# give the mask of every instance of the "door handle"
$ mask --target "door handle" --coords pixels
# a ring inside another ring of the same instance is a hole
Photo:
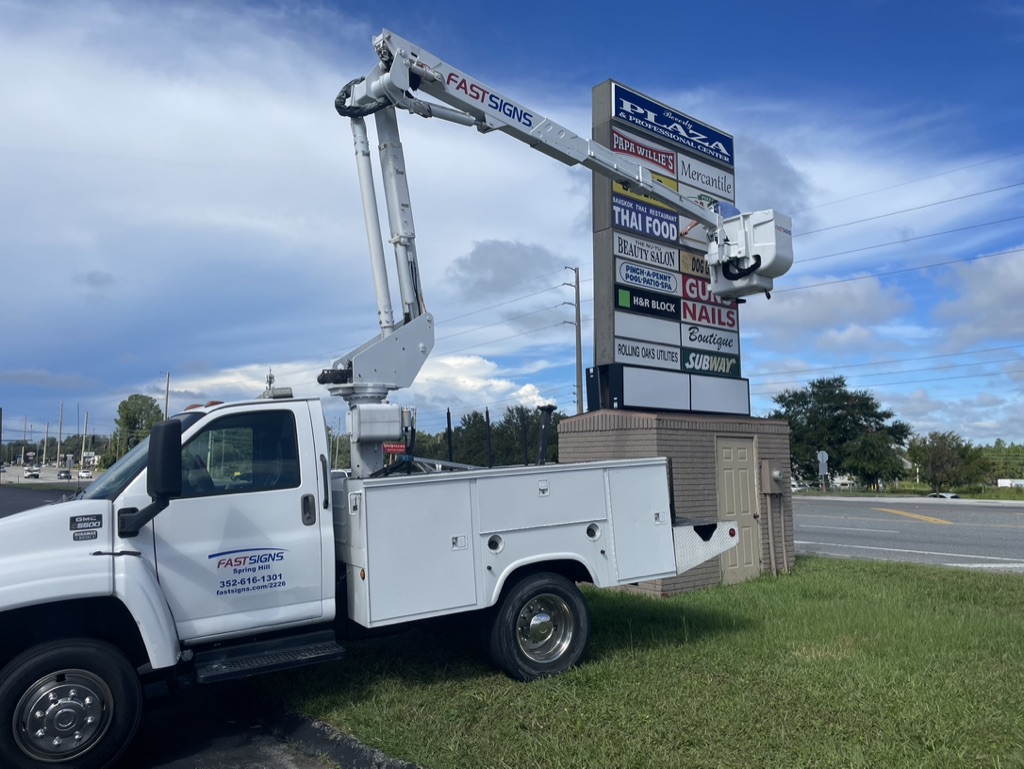
[[[314,495],[310,494],[302,495],[301,502],[301,513],[302,523],[307,526],[311,526],[315,524],[317,519],[316,512],[316,504]]]
[[[325,455],[321,454],[320,457],[323,481],[323,505],[324,509],[327,509],[329,504],[329,494],[330,472],[328,466],[327,460]]]

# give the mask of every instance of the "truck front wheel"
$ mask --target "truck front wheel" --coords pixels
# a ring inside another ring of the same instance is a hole
[[[78,639],[53,642],[35,647],[15,658],[0,674],[0,766],[16,769],[35,769],[59,767],[63,769],[100,769],[109,765],[121,754],[133,737],[140,720],[142,700],[140,683],[135,670],[117,649],[106,643],[89,639]]]
[[[539,573],[524,578],[506,590],[490,619],[486,640],[489,655],[496,665],[516,680],[529,681],[557,674],[575,665],[582,659],[588,643],[590,620],[586,601],[575,584],[559,574]]]

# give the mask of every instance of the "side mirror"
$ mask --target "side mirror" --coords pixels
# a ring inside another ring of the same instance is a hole
[[[182,490],[181,438],[182,428],[180,420],[168,420],[155,424],[150,434],[147,467],[147,492],[154,502],[160,499],[167,499],[181,496]]]
[[[136,508],[118,510],[118,532],[121,537],[128,538],[137,536],[142,527],[168,506],[170,499],[181,496],[182,488],[181,438],[182,432],[180,420],[166,420],[155,425],[151,430],[147,464],[147,491],[153,502],[140,510]]]

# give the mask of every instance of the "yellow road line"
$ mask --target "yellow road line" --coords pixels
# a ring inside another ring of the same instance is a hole
[[[937,518],[898,510],[883,508],[872,508],[875,510],[909,518],[927,523],[936,524],[953,525],[953,522]]]

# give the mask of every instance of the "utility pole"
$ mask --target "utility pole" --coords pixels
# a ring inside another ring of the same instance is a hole
[[[562,283],[565,285],[574,287],[575,294],[574,298],[575,318],[576,368],[576,415],[583,414],[582,394],[582,349],[581,326],[580,285],[579,268],[566,267],[565,269],[574,271],[574,283]]]
[[[164,420],[168,419],[168,412],[169,390],[169,372],[166,372],[165,394],[164,413]]]
[[[88,429],[88,416],[89,418],[88,411],[85,416],[85,422],[84,431],[82,435],[82,440],[80,452],[80,460],[79,465],[80,469],[84,467],[84,458],[86,438]]]
[[[47,457],[48,431],[48,422],[46,422],[44,436],[43,449],[42,466],[46,467]]]
[[[60,402],[58,436],[57,453],[57,457],[58,465],[62,464],[63,458],[61,454],[62,434],[62,425],[63,405],[63,401]]]

